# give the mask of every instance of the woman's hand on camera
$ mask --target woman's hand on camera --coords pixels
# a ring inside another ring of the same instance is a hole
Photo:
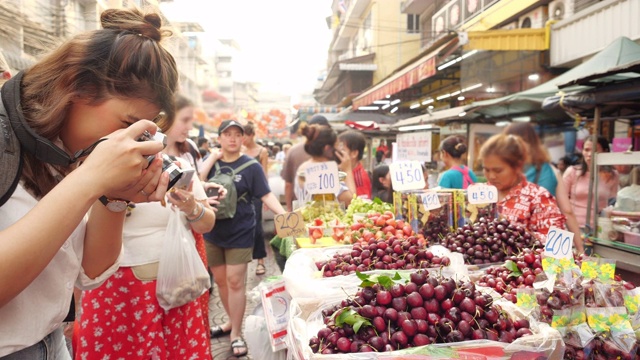
[[[149,120],[141,120],[127,128],[119,130],[107,136],[107,140],[100,142],[77,170],[89,178],[99,194],[103,194],[109,197],[131,200],[135,194],[146,188],[150,199],[156,199],[156,190],[163,195],[166,188],[162,190],[161,161],[154,161],[150,166],[147,157],[151,155],[156,154],[164,148],[162,143],[155,141],[136,141],[145,130],[153,134],[158,127]]]

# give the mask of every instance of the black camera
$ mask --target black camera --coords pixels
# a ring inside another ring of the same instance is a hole
[[[182,170],[175,164],[173,159],[169,156],[165,154],[162,154],[162,171],[169,173],[169,184],[167,189],[171,189],[178,181],[183,175]],[[157,141],[162,143],[164,148],[166,146],[166,136],[158,130],[155,135],[151,135],[147,130],[138,139],[138,141]],[[156,155],[149,155],[147,158],[149,164],[155,159]]]

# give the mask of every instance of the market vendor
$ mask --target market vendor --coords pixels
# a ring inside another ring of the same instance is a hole
[[[500,134],[492,137],[485,142],[480,151],[480,156],[482,160],[484,174],[488,182],[496,187],[498,191],[498,209],[500,216],[507,218],[512,223],[522,225],[543,242],[550,227],[565,228],[565,218],[562,214],[553,196],[545,189],[533,183],[528,182],[523,173],[524,166],[527,162],[528,156],[527,146],[519,136]]]

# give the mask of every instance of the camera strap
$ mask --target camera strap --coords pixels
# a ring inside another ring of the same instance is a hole
[[[12,78],[4,84],[5,89],[2,92],[2,100],[5,106],[11,126],[23,149],[34,155],[39,160],[53,165],[68,166],[74,163],[80,158],[89,155],[98,144],[107,138],[100,139],[85,149],[79,150],[71,158],[68,153],[56,145],[50,140],[38,135],[27,123],[21,111],[20,99],[21,93],[20,89],[23,72],[19,72],[16,76]]]

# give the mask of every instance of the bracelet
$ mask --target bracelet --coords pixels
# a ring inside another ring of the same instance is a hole
[[[200,205],[201,210],[200,214],[195,218],[193,219],[189,219],[187,216],[187,222],[192,223],[196,222],[202,219],[204,215],[206,210],[204,206],[202,204],[198,203],[199,207]]]

